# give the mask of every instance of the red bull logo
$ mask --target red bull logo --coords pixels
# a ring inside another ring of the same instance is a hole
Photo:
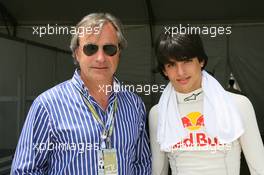
[[[174,145],[173,148],[174,149],[187,148],[185,149],[190,150],[189,148],[198,147],[215,147],[222,144],[219,143],[217,138],[212,138],[208,137],[206,133],[203,130],[204,126],[204,116],[199,112],[192,112],[182,118],[182,123],[185,129],[189,130],[189,135],[180,142]]]
[[[201,127],[204,127],[204,119],[203,115],[199,112],[194,112],[190,113],[186,116],[182,118],[182,122],[184,127],[191,131],[193,131],[201,129]]]

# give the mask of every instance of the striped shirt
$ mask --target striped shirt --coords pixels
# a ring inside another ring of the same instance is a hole
[[[45,174],[96,175],[98,170],[97,159],[97,152],[100,147],[100,137],[104,127],[98,123],[85,103],[82,96],[86,97],[90,101],[104,123],[107,121],[107,117],[111,111],[115,99],[117,96],[118,108],[115,113],[114,128],[111,138],[111,146],[117,149],[118,171],[120,175],[146,175],[151,174],[151,155],[149,147],[149,141],[145,127],[146,117],[145,107],[142,101],[138,96],[131,92],[127,91],[112,92],[108,100],[108,105],[106,111],[103,111],[88,91],[80,77],[80,72],[76,70],[72,79],[64,82],[50,89],[43,93],[35,99],[29,111],[28,115],[21,133],[12,165],[11,174]]]

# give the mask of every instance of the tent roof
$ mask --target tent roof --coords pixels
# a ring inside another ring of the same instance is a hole
[[[20,1],[8,0],[1,3],[16,20],[19,25],[42,23],[74,24],[87,14],[93,12],[108,12],[112,13],[121,19],[124,24],[134,24],[155,23],[160,24],[176,22],[205,23],[225,23],[248,22],[264,22],[264,15],[263,11],[264,1],[259,0],[243,1],[239,0],[227,1],[211,1],[207,0],[199,1],[182,1],[168,0],[164,1],[152,0],[135,0],[131,1],[117,0],[112,1],[106,0],[88,1],[83,0],[65,1],[47,0],[43,1],[29,0],[21,0]]]

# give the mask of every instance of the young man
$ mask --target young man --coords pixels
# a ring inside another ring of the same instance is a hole
[[[226,92],[218,82],[213,77],[203,70],[206,65],[208,59],[204,51],[202,42],[199,35],[195,35],[179,34],[172,36],[168,34],[161,34],[156,45],[156,52],[159,71],[164,76],[170,81],[162,94],[158,104],[151,109],[149,116],[150,133],[151,149],[153,158],[152,165],[152,171],[154,175],[168,175],[168,163],[170,165],[173,175],[239,175],[240,165],[240,159],[241,147],[245,155],[251,174],[255,175],[260,174],[264,175],[264,150],[253,107],[249,100],[244,96]]]
[[[109,14],[99,13],[95,13],[86,16],[77,24],[76,28],[78,32],[72,36],[71,47],[77,68],[71,80],[62,83],[41,94],[34,102],[29,112],[18,143],[12,166],[11,174],[61,174],[100,175],[107,174],[118,175],[138,174],[143,175],[150,174],[151,170],[151,162],[148,136],[145,129],[145,124],[146,118],[144,105],[141,99],[136,95],[127,91],[113,91],[114,87],[118,87],[121,85],[114,76],[119,62],[121,50],[125,47],[126,42],[121,29],[121,25],[115,17]]]

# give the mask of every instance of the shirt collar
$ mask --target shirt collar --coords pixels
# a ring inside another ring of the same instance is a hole
[[[80,69],[76,69],[72,78],[71,81],[75,87],[76,87],[79,92],[86,96],[88,96],[89,92],[88,94],[88,90],[85,85],[80,76]]]
[[[203,92],[202,88],[198,88],[200,89],[197,89],[191,92],[187,93],[181,93],[176,91],[177,98],[177,102],[180,103],[191,103],[199,101],[203,99]]]
[[[80,93],[89,99],[93,101],[95,101],[91,95],[90,96],[88,88],[85,85],[83,81],[80,76],[80,69],[77,68],[74,73],[73,77],[72,77],[71,81],[73,84],[77,89]],[[111,104],[114,99],[114,97],[118,94],[116,93],[120,92],[113,89],[111,93],[110,92],[109,100],[109,104]],[[118,79],[115,77],[113,77],[114,82],[113,83],[114,86],[112,87],[120,87],[120,83]],[[102,90],[106,90],[104,87]]]

